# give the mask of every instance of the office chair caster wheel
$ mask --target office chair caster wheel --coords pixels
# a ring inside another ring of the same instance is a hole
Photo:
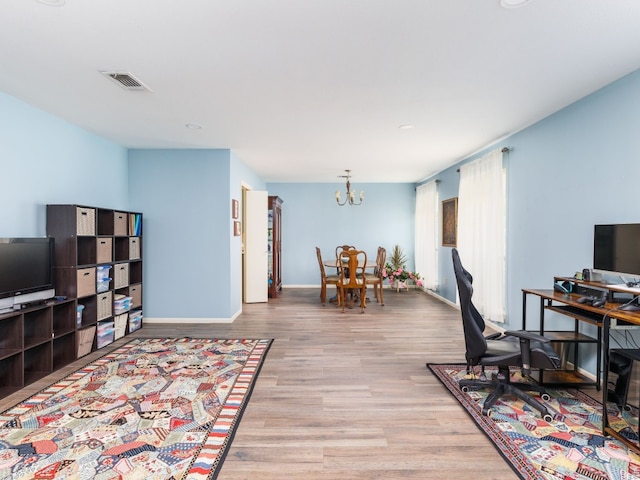
[[[548,423],[551,423],[553,420],[553,416],[550,414],[548,413],[543,416],[543,420]]]
[[[464,386],[462,387],[461,388],[462,392],[467,393],[470,391],[470,390],[468,386]]]
[[[481,413],[489,418],[491,418],[493,415],[493,410],[490,408],[487,409],[483,408]]]
[[[551,399],[550,395],[547,393],[542,393],[541,395],[541,399],[545,401],[550,401]]]

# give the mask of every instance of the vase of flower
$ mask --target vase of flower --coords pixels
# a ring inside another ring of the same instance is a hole
[[[408,270],[405,268],[406,258],[402,250],[399,245],[395,245],[389,260],[385,265],[383,269],[383,278],[387,278],[391,286],[398,292],[402,289],[409,290],[409,283],[412,282],[418,286],[422,286],[422,281],[419,273]]]

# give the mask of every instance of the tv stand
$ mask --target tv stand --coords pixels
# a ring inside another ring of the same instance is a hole
[[[59,301],[54,300],[47,305],[28,305],[24,308],[0,314],[0,398],[10,394],[68,364],[76,359],[75,351],[76,345],[75,335],[76,325],[76,299]]]

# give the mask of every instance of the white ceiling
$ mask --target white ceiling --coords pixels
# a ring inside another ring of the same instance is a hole
[[[267,182],[337,182],[344,169],[351,168],[353,182],[417,182],[494,142],[533,123],[640,67],[640,0],[532,0],[521,8],[502,8],[497,0],[65,0],[63,6],[49,6],[36,0],[0,0],[0,90],[124,146],[135,148],[229,148]],[[130,72],[152,90],[130,93],[102,75],[100,71]],[[198,131],[184,127],[189,122],[203,126]],[[415,124],[415,129],[399,130],[401,124]]]

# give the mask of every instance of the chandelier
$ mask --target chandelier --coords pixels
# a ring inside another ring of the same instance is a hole
[[[346,178],[346,196],[345,200],[341,203],[341,196],[340,191],[336,191],[335,196],[337,202],[339,206],[350,205],[359,205],[363,203],[364,197],[364,191],[360,191],[358,204],[355,201],[355,192],[351,190],[350,178],[351,174],[350,175],[351,170],[345,170],[346,175],[339,175],[338,178]]]

